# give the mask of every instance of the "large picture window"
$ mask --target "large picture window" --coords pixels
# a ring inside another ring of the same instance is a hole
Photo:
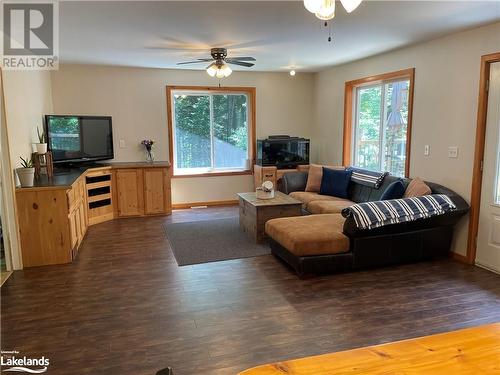
[[[346,83],[346,106],[345,111],[351,114],[345,117],[344,132],[344,163],[371,170],[382,171],[387,171],[396,176],[407,176],[409,167],[409,155],[411,128],[411,116],[413,81],[413,69],[406,71],[391,73]]]
[[[254,125],[253,113],[254,99],[254,89],[204,88],[174,88],[168,87],[167,91],[169,106],[170,153],[174,176],[188,176],[243,173],[249,171],[253,163]]]

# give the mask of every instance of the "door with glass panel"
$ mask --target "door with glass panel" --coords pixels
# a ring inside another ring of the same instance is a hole
[[[476,264],[500,273],[500,149],[499,145],[500,137],[500,62],[491,64],[487,115],[486,136],[483,167],[483,175],[478,235],[477,241]]]
[[[405,176],[406,167],[409,106],[409,99],[410,79],[405,79],[380,82],[356,87],[354,105],[354,122],[352,142],[352,157],[353,165],[362,168],[378,171],[387,171],[396,176]]]

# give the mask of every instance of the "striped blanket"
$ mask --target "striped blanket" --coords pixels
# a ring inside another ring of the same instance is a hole
[[[381,172],[371,171],[354,167],[347,168],[352,171],[351,180],[352,181],[357,183],[363,185],[378,189],[379,188],[388,172]]]
[[[365,202],[351,206],[342,210],[342,214],[345,218],[352,216],[358,229],[371,229],[388,225],[418,220],[419,219],[440,215],[456,209],[455,205],[447,195],[440,194],[429,195],[407,198],[382,201]]]

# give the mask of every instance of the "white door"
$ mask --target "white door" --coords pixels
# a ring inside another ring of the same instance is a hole
[[[491,64],[488,105],[486,137],[483,170],[483,175],[479,227],[477,245],[476,264],[496,272],[500,273],[500,148],[499,144],[500,136],[500,62]]]

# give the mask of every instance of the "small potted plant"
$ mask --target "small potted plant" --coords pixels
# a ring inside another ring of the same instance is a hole
[[[47,139],[46,134],[42,126],[42,130],[40,130],[40,128],[37,127],[37,132],[39,143],[37,143],[35,144],[36,148],[36,152],[39,154],[46,154],[47,150]]]
[[[34,185],[34,181],[35,169],[33,166],[33,162],[32,162],[31,158],[24,159],[23,157],[20,157],[21,161],[21,168],[17,168],[16,171],[20,181],[21,187],[31,187]]]
[[[155,141],[151,139],[148,139],[144,140],[140,143],[145,147],[146,153],[146,161],[151,162],[151,163],[154,162],[154,157],[153,146],[155,142]]]

